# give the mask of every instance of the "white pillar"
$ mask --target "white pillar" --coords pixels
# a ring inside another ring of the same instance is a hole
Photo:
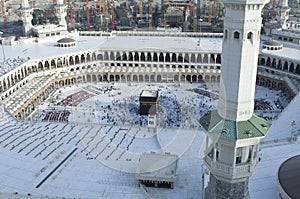
[[[216,162],[217,158],[216,155],[217,151],[216,144],[214,144],[213,151],[213,162]]]
[[[254,145],[251,145],[251,160],[250,161],[252,165],[254,158]]]

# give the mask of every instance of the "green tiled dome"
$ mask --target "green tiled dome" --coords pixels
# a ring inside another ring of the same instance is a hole
[[[266,135],[267,131],[271,125],[270,123],[254,114],[252,116],[249,120],[245,121],[237,121],[227,120],[220,117],[216,110],[213,110],[208,112],[200,119],[200,123],[203,129],[208,133],[227,138],[236,140],[238,139],[242,139],[258,137],[263,137]]]

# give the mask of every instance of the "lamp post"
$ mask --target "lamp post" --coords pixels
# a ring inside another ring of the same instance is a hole
[[[200,18],[199,21],[199,34],[200,32],[199,39],[197,45],[197,46],[200,51],[201,46],[201,42],[200,44],[201,40],[201,33],[202,35],[201,28],[201,22],[204,20]]]
[[[4,110],[3,104],[2,102],[2,98],[1,94],[3,93],[0,93],[0,108],[1,116],[3,116]],[[3,45],[3,39],[1,38],[1,43],[3,54],[3,64],[2,68],[4,68],[5,62],[5,55]],[[2,38],[3,33],[1,30],[0,33],[0,34]]]
[[[5,61],[5,53],[3,45],[3,38],[2,38],[1,38],[1,44],[2,48],[3,56],[3,67],[4,69]],[[0,33],[1,36],[2,37],[3,34],[3,33],[1,30]]]

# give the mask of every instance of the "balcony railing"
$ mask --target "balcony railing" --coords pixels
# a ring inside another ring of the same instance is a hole
[[[252,164],[250,162],[242,164],[237,164],[234,166],[225,164],[218,161],[214,162],[213,161],[209,156],[206,156],[204,160],[207,165],[211,170],[214,174],[228,179],[237,179],[247,177],[249,177],[254,169],[257,161],[255,159]]]

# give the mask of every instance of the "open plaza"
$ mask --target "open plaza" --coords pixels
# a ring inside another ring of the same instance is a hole
[[[4,181],[2,192],[23,194],[42,195],[52,197],[59,196],[69,198],[97,198],[102,197],[117,198],[121,196],[125,198],[145,198],[148,193],[151,197],[166,198],[198,198],[202,191],[201,186],[201,173],[206,171],[201,169],[205,137],[197,120],[208,110],[215,109],[219,88],[218,83],[169,83],[165,84],[157,83],[111,83],[105,82],[96,84],[81,84],[63,87],[57,90],[37,106],[36,110],[24,121],[20,122],[9,116],[7,112],[2,112],[0,145],[4,147],[0,156],[3,170],[5,166],[7,172],[1,172]],[[166,189],[140,188],[135,176],[140,155],[145,152],[151,152],[176,154],[179,158],[177,171],[178,179],[171,190]],[[256,112],[270,121],[275,121],[283,109],[281,105],[287,100],[283,92],[257,86],[255,98]],[[139,103],[138,97],[143,90],[158,90],[159,94],[156,128],[150,128],[147,124],[148,116],[138,115]],[[276,190],[276,183],[262,191],[256,184],[265,182],[254,177],[250,182],[250,190],[253,190],[253,198],[258,198],[267,193]],[[263,164],[265,155],[261,155]],[[272,179],[264,179],[268,182],[272,182]],[[204,183],[208,180],[206,176]]]

